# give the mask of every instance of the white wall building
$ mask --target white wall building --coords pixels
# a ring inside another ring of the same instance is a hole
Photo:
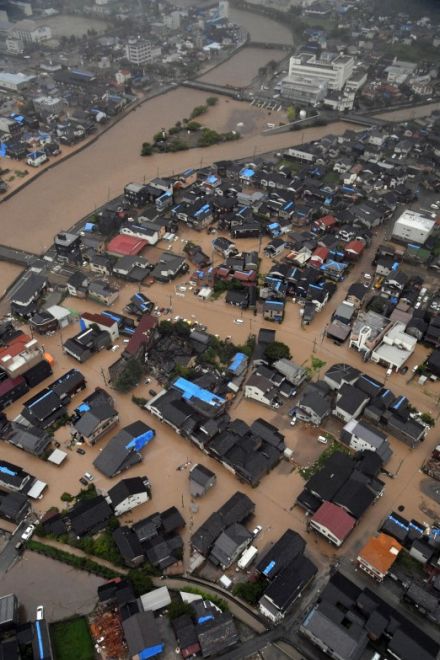
[[[142,65],[150,63],[152,60],[152,47],[151,42],[141,39],[130,39],[125,47],[125,55],[129,62],[136,65]]]
[[[341,91],[353,73],[355,61],[353,57],[329,52],[322,52],[319,58],[314,54],[302,53],[292,56],[290,59],[288,76],[282,82],[282,93],[292,98],[309,102],[316,103],[324,97],[328,90]]]
[[[147,477],[135,477],[121,480],[112,488],[108,492],[106,498],[109,504],[113,507],[115,515],[119,516],[150,500],[150,483]]]
[[[417,339],[405,332],[406,325],[398,320],[394,325],[384,336],[381,343],[372,351],[371,358],[372,361],[383,365],[391,369],[399,370],[405,363],[413,353],[417,344]]]
[[[45,41],[51,39],[52,35],[51,28],[43,25],[39,25],[33,20],[25,19],[14,24],[9,32],[8,36],[14,39],[19,39],[25,44],[37,44]]]
[[[419,212],[407,209],[400,216],[397,220],[394,225],[392,236],[397,239],[409,243],[413,243],[424,244],[433,231],[436,223],[434,220]]]
[[[229,1],[227,0],[220,0],[218,8],[219,16],[221,18],[227,19],[229,16]]]

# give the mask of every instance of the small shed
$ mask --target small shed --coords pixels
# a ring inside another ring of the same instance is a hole
[[[67,452],[65,452],[59,449],[55,449],[49,456],[47,460],[52,463],[58,466],[62,464],[67,457]]]
[[[189,476],[191,496],[198,497],[205,495],[208,490],[216,484],[216,474],[201,464],[196,464],[190,469]]]
[[[171,597],[168,588],[165,586],[153,590],[144,594],[139,598],[139,602],[142,608],[145,612],[149,611],[154,612],[162,609],[166,607],[171,604]]]

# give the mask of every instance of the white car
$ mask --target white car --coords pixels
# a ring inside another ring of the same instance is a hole
[[[40,605],[36,607],[36,620],[42,620],[44,617],[44,606]]]
[[[325,436],[321,435],[319,435],[317,439],[319,443],[324,444],[328,444],[328,440]]]
[[[86,472],[85,474],[84,472],[84,477],[90,482],[92,482],[94,478],[90,473]]]
[[[234,323],[239,325],[244,323],[243,319],[234,319]]]
[[[25,541],[29,540],[32,536],[35,530],[35,525],[32,524],[28,526],[22,534],[21,537],[21,539]]]
[[[261,525],[257,525],[252,532],[253,537],[255,537],[259,535],[263,529]]]
[[[430,206],[431,209],[438,210],[440,207],[440,206],[439,202],[434,202],[436,203],[432,203]]]

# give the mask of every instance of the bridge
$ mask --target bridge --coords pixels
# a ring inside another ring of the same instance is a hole
[[[276,43],[266,42],[260,42],[251,40],[246,43],[246,47],[251,47],[263,49],[269,49],[282,50],[287,52],[291,52],[294,48],[293,44]]]
[[[12,248],[4,245],[0,245],[0,261],[4,261],[26,268],[30,266],[38,258],[38,255],[24,251],[24,250]]]
[[[346,122],[368,127],[380,126],[384,126],[389,123],[389,121],[372,116],[365,115],[351,114],[340,115],[340,120]]]
[[[242,88],[226,87],[214,84],[203,82],[196,80],[187,80],[182,82],[182,86],[222,95],[228,96],[235,99],[242,99],[243,95],[243,91]]]

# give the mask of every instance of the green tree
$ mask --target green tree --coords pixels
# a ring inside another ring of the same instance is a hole
[[[158,132],[153,136],[153,141],[156,142],[161,142],[166,140],[166,131],[164,130],[162,130]]]
[[[120,392],[126,393],[137,385],[142,377],[143,371],[142,367],[139,361],[134,358],[130,358],[124,366],[114,384],[116,389]]]
[[[238,597],[244,600],[250,604],[255,605],[258,601],[262,595],[265,589],[266,585],[263,580],[258,580],[254,582],[242,582],[235,585],[233,589],[233,594]]]
[[[164,336],[169,336],[173,334],[174,330],[174,325],[171,321],[165,320],[164,320],[160,322],[159,327],[159,333]]]
[[[192,112],[191,111],[190,119],[193,119],[207,112],[207,108],[208,109],[206,105],[199,105],[194,108]]]
[[[431,427],[435,426],[435,420],[429,413],[425,412],[421,414],[420,418],[422,422],[430,426]]]
[[[181,600],[179,595],[179,598],[174,599],[168,607],[167,616],[171,621],[183,615],[193,616],[194,612],[190,604],[191,603],[186,603]]]
[[[218,102],[218,97],[213,96],[206,98],[206,104],[211,107],[216,105]]]
[[[128,573],[128,577],[132,583],[134,588],[135,593],[138,597],[147,592],[152,590],[153,584],[151,577],[145,565],[140,568],[134,569],[130,569]]]
[[[312,355],[311,360],[311,367],[313,372],[319,372],[326,364],[326,362],[320,359],[314,355]]]
[[[75,499],[74,498],[71,494],[67,492],[63,492],[60,498],[62,502],[71,502]]]
[[[289,347],[285,344],[281,342],[274,341],[267,346],[264,352],[265,357],[271,362],[274,362],[283,358],[290,359],[291,355]]]
[[[201,124],[199,122],[193,121],[189,121],[191,122],[188,122],[186,127],[189,131],[193,131],[193,132],[197,131],[201,128]]]
[[[144,142],[142,145],[141,150],[141,156],[145,157],[147,156],[151,156],[153,153],[153,149],[152,145],[148,142]]]
[[[294,106],[289,106],[287,110],[287,117],[289,122],[293,122],[296,118],[296,110]]]
[[[190,333],[190,329],[189,325],[182,320],[178,320],[174,325],[174,329],[177,335],[183,338],[189,337]]]

